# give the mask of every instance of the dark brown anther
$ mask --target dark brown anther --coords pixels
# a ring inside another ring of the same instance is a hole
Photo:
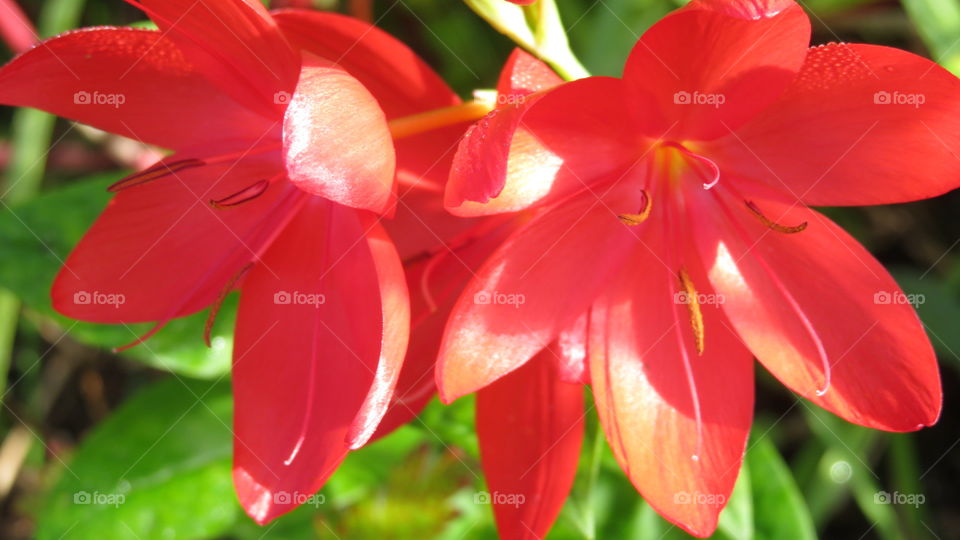
[[[176,173],[183,170],[204,165],[204,161],[196,159],[185,159],[168,163],[161,162],[145,170],[127,177],[113,184],[107,188],[107,191],[115,193],[123,190],[157,180]]]
[[[221,210],[236,206],[257,198],[264,193],[269,186],[269,181],[264,179],[257,182],[245,188],[238,192],[223,198],[216,200],[210,200],[209,203],[214,208]]]
[[[773,221],[766,217],[752,201],[747,200],[745,203],[749,211],[763,223],[767,227],[778,232],[789,234],[798,233],[806,229],[808,222],[803,222],[795,226],[785,226]]]

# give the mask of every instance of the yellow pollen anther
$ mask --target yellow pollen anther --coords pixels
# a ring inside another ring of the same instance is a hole
[[[637,226],[644,222],[650,215],[652,208],[652,200],[649,195],[645,190],[641,190],[644,197],[644,206],[638,213],[632,214],[620,214],[616,217],[623,223],[629,226]]]
[[[778,232],[789,234],[798,233],[806,229],[808,222],[803,222],[795,226],[786,226],[775,222],[766,217],[752,201],[747,200],[745,203],[749,211],[763,223],[767,227]]]
[[[697,291],[691,279],[685,270],[681,268],[678,273],[679,280],[682,291],[685,295],[684,302],[687,306],[689,312],[691,328],[694,336],[696,351],[702,356],[704,349],[704,324]]]

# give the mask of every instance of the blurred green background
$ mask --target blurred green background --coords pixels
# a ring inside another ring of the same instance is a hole
[[[322,504],[305,506],[261,529],[238,506],[231,481],[229,357],[234,298],[218,318],[211,350],[202,343],[203,314],[172,323],[147,343],[118,356],[109,349],[131,341],[145,329],[82,324],[57,316],[49,306],[48,287],[62,260],[109,199],[104,187],[124,174],[137,150],[127,142],[33,110],[0,109],[0,363],[0,539],[195,539],[454,539],[496,537],[490,507],[474,500],[483,488],[470,397],[447,408],[434,401],[414,423],[350,456],[322,492]],[[960,193],[933,200],[893,207],[824,210],[879,256],[908,293],[926,296],[919,310],[940,357],[945,397],[944,414],[936,426],[911,435],[894,435],[857,428],[798,399],[758,367],[757,419],[744,470],[716,537],[725,539],[858,538],[960,538],[960,303]],[[512,45],[460,2],[449,0],[377,0],[373,6],[378,23],[415,48],[465,97],[475,88],[491,88]],[[960,69],[960,0],[810,0],[804,4],[814,21],[814,42],[849,41],[893,45],[930,57],[956,72]],[[683,538],[684,534],[658,517],[639,497],[611,457],[591,411],[577,482],[549,539]],[[616,75],[637,37],[653,22],[679,4],[671,0],[558,0],[573,49],[593,74]],[[30,0],[19,3],[44,37],[78,26],[134,24],[143,14],[118,0]],[[886,504],[885,494],[909,495],[915,504]],[[347,11],[349,7],[332,0],[314,3],[317,8]]]

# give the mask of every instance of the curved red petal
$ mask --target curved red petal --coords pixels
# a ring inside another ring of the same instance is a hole
[[[218,152],[248,146],[251,142],[280,131],[277,123],[245,109],[211,84],[171,41],[155,31],[126,28],[93,28],[70,32],[48,40],[14,59],[0,70],[0,103],[37,108],[142,142],[182,151]]]
[[[590,364],[592,385],[600,419],[616,459],[647,502],[666,518],[697,537],[710,536],[734,487],[751,425],[754,393],[752,359],[715,303],[701,305],[704,344],[703,353],[698,355],[687,306],[677,302],[677,270],[665,266],[652,252],[662,253],[658,240],[649,235],[643,239],[654,251],[639,247],[626,270],[614,280],[595,306],[590,321]],[[685,263],[700,294],[711,295],[705,276],[697,270],[695,257],[686,257]]]
[[[564,84],[544,94],[534,94],[518,105],[496,109],[470,129],[458,148],[447,189],[445,204],[455,215],[472,216],[510,212],[547,205],[583,189],[613,172],[627,169],[639,159],[644,147],[630,115],[625,113],[628,101],[626,89],[621,80],[603,77],[593,77]]]
[[[917,315],[904,294],[881,264],[848,234],[819,213],[770,192],[755,190],[752,202],[769,220],[786,225],[806,224],[805,230],[790,235],[771,230],[743,207],[743,200],[730,198],[724,215],[713,201],[700,207],[696,236],[712,284],[725,298],[724,311],[755,356],[782,382],[802,396],[852,422],[870,427],[894,431],[911,431],[936,422],[942,401],[936,358]]]
[[[656,137],[669,128],[675,139],[710,139],[726,133],[744,123],[777,99],[789,85],[803,62],[810,39],[810,23],[802,8],[793,2],[714,2],[695,2],[665,17],[644,33],[630,55],[624,70],[624,78],[640,98],[653,100],[661,117],[658,122],[650,121]]]
[[[372,214],[361,213],[362,226],[366,232],[366,241],[373,259],[379,283],[383,334],[379,361],[372,386],[348,434],[347,441],[352,450],[361,447],[371,438],[390,406],[402,369],[410,335],[411,309],[404,271],[396,249],[386,232]]]
[[[201,310],[215,301],[228,281],[242,268],[261,254],[283,227],[302,196],[292,188],[284,190],[282,184],[273,186],[257,198],[236,207],[220,210],[211,207],[209,201],[234,194],[265,178],[272,178],[279,173],[279,156],[276,152],[229,162],[178,170],[166,177],[122,190],[117,194],[66,260],[52,287],[53,307],[63,314],[81,320],[105,323],[126,323],[167,320]],[[111,296],[119,302],[106,304],[97,300],[99,294]],[[167,160],[170,170],[176,169],[176,160]]]
[[[300,69],[300,57],[287,42],[261,2],[257,0],[220,0],[213,2],[199,2],[191,0],[127,0],[146,12],[164,34],[173,40],[194,65],[225,93],[244,105],[271,118],[280,114],[288,96],[295,86]]]
[[[850,44],[832,44],[810,49],[803,70],[785,95],[754,121],[716,144],[717,159],[725,170],[738,175],[764,180],[811,205],[856,205],[892,203],[927,198],[960,187],[960,99],[960,80],[935,63],[907,52],[885,47]]]
[[[389,119],[415,114],[423,111],[457,104],[460,100],[438,74],[434,71],[406,45],[382,30],[361,20],[333,13],[292,9],[273,12],[273,16],[285,36],[294,46],[339,65],[362,83],[377,99]]]
[[[545,64],[521,49],[515,49],[507,61],[500,75],[497,88],[497,108],[469,128],[460,144],[453,162],[445,196],[445,204],[450,207],[458,207],[468,201],[485,202],[500,195],[507,181],[509,156],[512,142],[525,113],[542,95],[532,95],[537,92],[542,92],[562,83],[562,79]]]
[[[582,194],[535,217],[505,242],[487,261],[461,295],[450,317],[438,361],[437,381],[442,400],[449,401],[483,387],[523,364],[546,346],[587,309],[609,274],[621,265],[635,233],[617,219],[618,212],[633,212],[641,206],[642,193],[638,190],[606,186],[604,195]]]
[[[583,386],[560,381],[549,353],[543,352],[515,371],[482,390],[477,395],[476,420],[481,460],[500,538],[506,540],[532,540],[544,538],[558,516],[574,481],[583,437],[584,425]]]
[[[376,264],[366,241],[366,232],[357,211],[315,198],[288,226],[246,278],[242,288],[236,328],[233,374],[235,408],[234,480],[240,501],[249,515],[261,525],[295,508],[322,486],[349,451],[346,438],[373,385],[381,355],[383,317]]]
[[[306,55],[304,69],[284,117],[284,157],[287,174],[291,182],[304,191],[346,206],[382,213],[392,206],[394,195],[395,152],[384,115],[373,96],[355,79],[341,69],[315,57]]]

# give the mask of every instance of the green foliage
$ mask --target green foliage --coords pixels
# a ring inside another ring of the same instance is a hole
[[[919,33],[930,50],[935,60],[955,74],[960,73],[960,48],[956,47],[960,39],[960,0],[902,0],[902,4],[915,25]]]
[[[222,533],[236,520],[241,510],[232,493],[231,464],[231,401],[229,385],[222,383],[211,384],[178,379],[167,379],[138,393],[88,436],[70,463],[64,466],[59,481],[46,497],[39,515],[37,536],[39,540],[98,538],[104,540],[163,539],[168,540],[206,538]]]

